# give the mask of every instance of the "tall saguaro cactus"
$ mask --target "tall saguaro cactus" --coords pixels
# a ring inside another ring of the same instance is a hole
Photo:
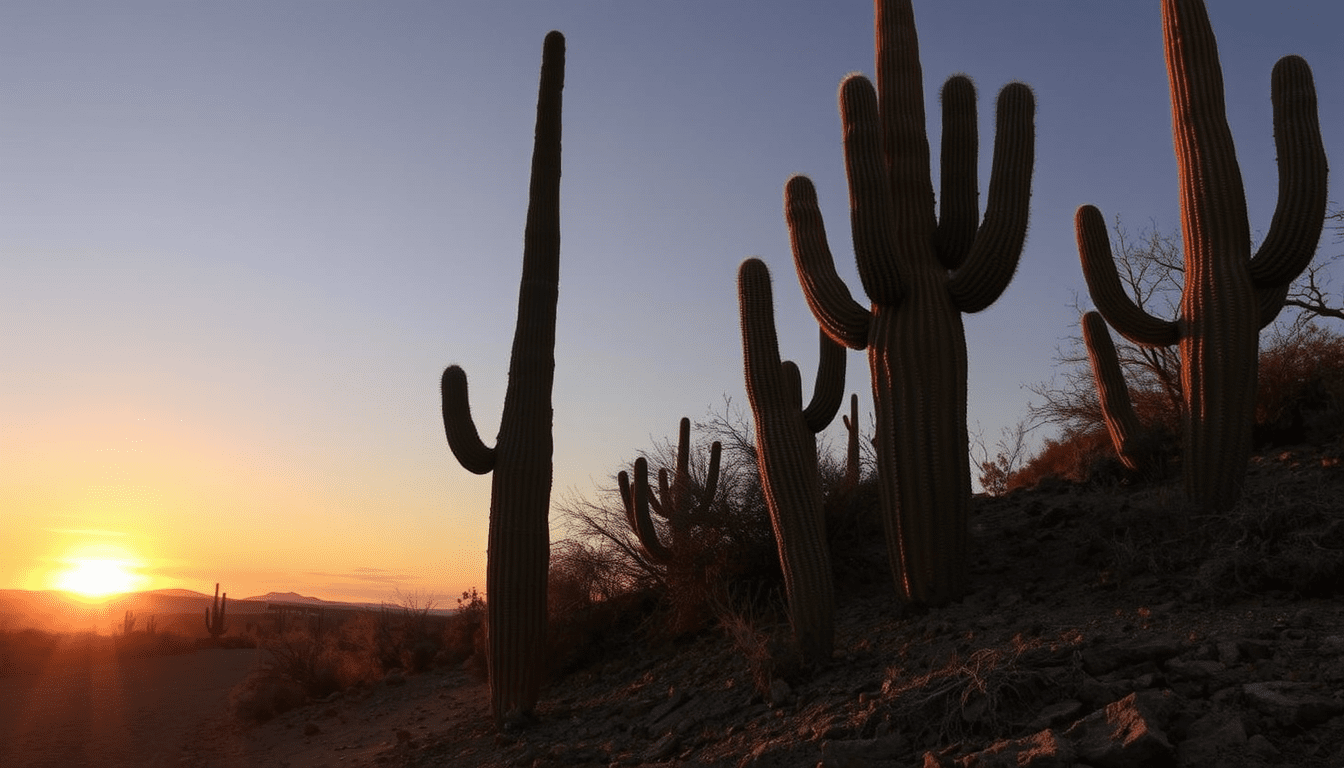
[[[219,586],[217,582],[212,607],[205,609],[205,624],[208,632],[214,640],[218,640],[227,630],[225,623],[225,618],[227,599],[227,592],[221,601],[219,590]]]
[[[487,655],[492,713],[498,725],[531,714],[539,694],[546,629],[549,546],[548,513],[553,470],[552,401],[560,249],[559,196],[561,168],[561,109],[565,48],[563,35],[554,31],[546,35],[543,52],[517,320],[499,432],[494,448],[483,445],[470,412],[465,371],[454,365],[445,370],[442,380],[443,419],[449,447],[465,469],[478,474],[493,472],[487,561]]]
[[[967,356],[961,312],[976,312],[994,303],[1012,278],[1025,237],[1034,153],[1034,97],[1028,87],[1016,82],[1005,87],[998,98],[995,148],[987,204],[982,223],[978,209],[976,95],[969,78],[952,76],[942,90],[943,123],[940,209],[935,217],[917,40],[910,0],[879,0],[876,4],[877,88],[861,75],[851,75],[841,83],[839,96],[850,197],[852,234],[859,275],[872,307],[859,305],[836,273],[812,181],[800,175],[788,180],[784,200],[797,271],[809,305],[827,335],[850,348],[868,350],[876,420],[875,442],[879,491],[896,588],[904,601],[919,606],[938,605],[962,596],[966,588],[968,513],[971,495],[967,431]]]
[[[821,334],[817,377],[811,402],[802,407],[801,376],[795,363],[780,360],[769,271],[763,262],[753,257],[739,267],[738,288],[746,386],[755,423],[758,464],[784,576],[792,628],[804,660],[812,664],[831,658],[834,634],[834,589],[825,525],[815,436],[834,419],[844,395],[845,349]]]
[[[690,419],[683,417],[680,422],[675,470],[670,484],[667,469],[660,469],[658,475],[659,493],[655,494],[648,488],[647,465],[646,459],[641,472],[638,459],[634,482],[636,487],[642,482],[645,490],[639,498],[632,492],[630,476],[623,471],[618,474],[618,485],[629,523],[636,535],[645,554],[652,562],[668,565],[674,564],[678,550],[684,545],[685,534],[697,515],[706,511],[712,503],[717,489],[722,446],[718,440],[712,443],[705,483],[697,498],[692,498],[693,490],[691,483],[689,455]],[[664,544],[659,540],[649,514],[649,507],[666,520],[671,531],[671,545]],[[642,498],[644,503],[635,503]]]
[[[1133,343],[1150,346],[1179,345],[1184,408],[1183,474],[1188,497],[1208,510],[1225,510],[1239,500],[1252,443],[1259,330],[1279,313],[1288,285],[1311,261],[1323,224],[1327,199],[1327,163],[1320,135],[1313,78],[1308,64],[1298,56],[1283,57],[1273,67],[1271,86],[1280,193],[1268,235],[1253,258],[1243,185],[1225,112],[1223,83],[1214,34],[1202,0],[1162,0],[1163,30],[1171,95],[1173,132],[1180,184],[1185,277],[1178,320],[1165,321],[1147,314],[1121,288],[1101,213],[1095,207],[1081,206],[1076,215],[1077,238],[1083,269],[1093,301],[1108,323]]]

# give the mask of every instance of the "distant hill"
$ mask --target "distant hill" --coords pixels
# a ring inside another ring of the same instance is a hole
[[[333,605],[342,604],[302,595],[292,592],[269,592],[264,595],[245,598],[240,599],[251,601],[275,603],[317,605]]]

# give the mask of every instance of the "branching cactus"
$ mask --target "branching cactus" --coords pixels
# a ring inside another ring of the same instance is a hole
[[[493,472],[487,561],[487,657],[492,715],[499,726],[530,715],[539,695],[546,628],[549,549],[548,516],[553,467],[552,402],[560,246],[559,199],[561,164],[561,106],[565,48],[562,34],[553,31],[545,38],[537,110],[537,117],[517,319],[500,427],[494,448],[484,445],[470,413],[466,376],[458,365],[445,370],[442,380],[443,419],[449,447],[465,469],[478,474]]]
[[[746,386],[755,423],[758,466],[772,522],[784,577],[792,627],[803,659],[808,663],[819,663],[831,658],[834,636],[834,589],[824,518],[815,436],[833,420],[843,398],[845,361],[843,348],[821,333],[819,363],[812,401],[805,409],[802,404],[801,375],[793,361],[781,362],[773,315],[772,291],[768,269],[759,259],[748,259],[739,267],[738,288]]]
[[[227,598],[226,592],[221,599],[219,591],[219,586],[217,582],[212,607],[205,610],[205,624],[208,632],[213,639],[217,640],[228,631],[225,622],[225,618]]]
[[[651,562],[669,566],[676,564],[679,551],[684,549],[689,528],[709,510],[717,490],[722,445],[718,440],[712,443],[705,483],[695,499],[689,464],[690,419],[683,417],[680,423],[675,472],[670,483],[666,469],[659,469],[659,493],[655,494],[648,486],[647,461],[642,472],[636,467],[634,484],[643,483],[645,490],[639,498],[645,500],[641,505],[632,490],[630,477],[623,471],[618,474],[618,484],[628,520],[640,543],[641,548]],[[672,543],[665,545],[660,541],[649,514],[649,507],[667,521]]]
[[[968,513],[971,496],[967,430],[967,356],[961,313],[979,311],[996,301],[1012,278],[1024,242],[1034,156],[1034,98],[1027,85],[1011,83],[998,96],[995,148],[986,209],[981,222],[978,206],[976,94],[969,78],[954,75],[942,88],[941,204],[935,216],[917,39],[910,0],[878,0],[876,21],[877,89],[863,76],[851,75],[841,83],[839,96],[850,197],[852,237],[859,275],[871,307],[857,303],[836,272],[812,182],[801,175],[790,179],[785,188],[785,207],[798,275],[808,302],[826,335],[849,348],[868,350],[876,421],[875,445],[880,500],[895,583],[902,600],[916,606],[940,605],[964,595],[967,581]]]
[[[1310,263],[1322,229],[1327,201],[1327,163],[1320,135],[1313,77],[1306,61],[1293,55],[1282,58],[1272,70],[1271,93],[1279,171],[1279,197],[1268,235],[1253,258],[1244,189],[1225,112],[1223,85],[1215,38],[1203,3],[1199,0],[1162,0],[1163,25],[1180,187],[1184,254],[1184,283],[1178,319],[1167,321],[1148,315],[1121,288],[1101,213],[1091,205],[1080,208],[1075,219],[1080,255],[1092,300],[1107,322],[1132,343],[1150,346],[1179,345],[1184,407],[1182,468],[1187,495],[1205,510],[1225,510],[1240,498],[1252,442],[1259,330],[1279,313],[1288,284]]]

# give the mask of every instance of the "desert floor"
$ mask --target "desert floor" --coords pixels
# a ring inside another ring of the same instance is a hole
[[[222,717],[229,691],[257,665],[258,651],[209,649],[181,655],[57,665],[29,673],[0,677],[0,764],[9,768],[74,768],[78,766],[136,767],[179,766],[191,755],[191,745],[211,719]]]

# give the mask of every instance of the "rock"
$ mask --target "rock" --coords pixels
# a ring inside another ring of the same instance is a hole
[[[1229,666],[1238,662],[1241,657],[1241,652],[1237,643],[1232,641],[1223,641],[1216,644],[1216,650],[1218,661]]]
[[[652,724],[656,724],[673,711],[684,704],[689,698],[685,691],[678,689],[669,690],[669,696],[667,700],[655,706],[649,711],[648,718],[648,722]]]
[[[650,746],[643,754],[642,758],[644,762],[660,762],[669,758],[676,752],[680,745],[680,741],[676,733],[669,733]]]
[[[1248,752],[1268,762],[1277,762],[1281,755],[1280,751],[1263,735],[1257,734],[1252,736],[1247,740],[1246,748]]]
[[[1207,766],[1211,768],[1227,764],[1225,759],[1241,752],[1248,740],[1243,721],[1237,713],[1222,710],[1211,712],[1192,723],[1186,740],[1177,745],[1177,754],[1182,766]]]
[[[313,736],[319,734],[321,730],[317,723],[312,721],[305,722],[303,729],[303,734],[306,736]]]
[[[1075,718],[1083,709],[1083,703],[1072,699],[1065,700],[1049,705],[1042,709],[1036,718],[1028,727],[1037,730],[1043,730]]]
[[[1285,681],[1267,681],[1246,684],[1242,689],[1246,699],[1255,709],[1285,725],[1308,727],[1320,724],[1344,712],[1344,702],[1323,694],[1318,686],[1308,683]]]
[[[1063,738],[1070,742],[1079,761],[1098,768],[1126,768],[1143,765],[1156,765],[1171,762],[1173,747],[1160,726],[1174,705],[1168,696],[1155,691],[1141,694],[1132,694],[1076,722],[1063,733]]]
[[[1082,654],[1084,667],[1088,673],[1095,676],[1105,674],[1124,667],[1147,661],[1159,662],[1178,655],[1183,649],[1182,641],[1173,637],[1156,637],[1139,642],[1123,645],[1100,644],[1084,650]]]
[[[771,683],[769,693],[769,699],[772,707],[778,707],[786,705],[790,700],[792,696],[792,690],[786,681],[776,678]]]
[[[897,759],[909,750],[910,746],[907,740],[900,734],[881,738],[823,742],[822,747],[822,768],[866,768],[878,761],[892,761]]]
[[[984,750],[959,758],[952,764],[960,768],[1071,768],[1075,763],[1076,757],[1071,744],[1066,740],[1061,740],[1054,731],[1047,729],[1020,739],[999,741]]]
[[[385,685],[393,687],[402,685],[407,681],[400,669],[393,669],[388,671],[383,679]]]
[[[1169,660],[1164,664],[1166,672],[1175,680],[1208,680],[1227,670],[1226,665],[1219,661],[1185,660],[1174,658]]]

